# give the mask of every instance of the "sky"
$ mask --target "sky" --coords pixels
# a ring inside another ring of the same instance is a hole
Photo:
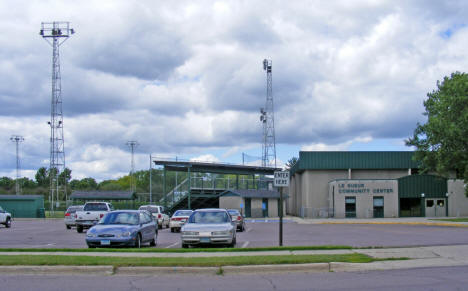
[[[135,170],[148,170],[150,156],[242,164],[242,153],[250,154],[249,163],[261,156],[262,127],[259,109],[266,104],[266,75],[262,63],[265,58],[272,59],[275,130],[278,165],[282,165],[302,150],[333,151],[391,151],[412,150],[403,143],[412,133],[418,122],[425,122],[423,101],[437,86],[437,81],[456,71],[464,72],[468,64],[467,39],[468,1],[332,1],[157,1],[153,0],[99,1],[41,1],[1,0],[0,5],[0,131],[0,176],[16,177],[16,159],[15,144],[9,140],[12,135],[21,135],[25,139],[20,145],[21,175],[33,178],[38,168],[49,166],[51,94],[52,48],[39,34],[41,22],[69,21],[76,33],[60,46],[66,164],[75,180],[90,177],[100,180],[117,178],[130,173],[131,157],[126,141],[135,140],[139,143],[135,150]]]

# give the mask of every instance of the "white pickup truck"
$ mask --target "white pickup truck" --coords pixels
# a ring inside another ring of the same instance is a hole
[[[84,205],[83,211],[77,211],[75,214],[75,218],[76,228],[78,233],[82,233],[84,228],[89,228],[96,224],[103,216],[114,209],[111,203],[103,202],[89,202]]]
[[[7,212],[1,207],[0,208],[0,224],[4,224],[6,228],[10,228],[11,226],[11,214]]]

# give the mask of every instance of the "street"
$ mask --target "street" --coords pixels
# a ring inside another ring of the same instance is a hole
[[[111,275],[105,276],[69,275],[8,275],[0,274],[0,284],[1,290],[9,291],[46,290],[54,291],[95,290],[187,290],[191,291],[204,290],[221,290],[225,291],[252,290],[378,290],[466,290],[468,283],[468,266],[456,267],[422,268],[417,269],[361,272],[295,273],[280,273],[237,275],[198,275],[194,274],[178,275],[134,276]]]

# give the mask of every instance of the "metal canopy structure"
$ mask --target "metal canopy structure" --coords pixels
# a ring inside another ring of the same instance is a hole
[[[280,171],[281,168],[255,166],[239,165],[232,164],[214,163],[205,162],[185,161],[154,160],[152,161],[157,165],[164,166],[165,169],[170,171],[189,172],[209,173],[226,174],[251,175],[273,175],[275,171]]]
[[[182,208],[187,209],[206,207],[217,207],[216,204],[219,203],[219,197],[221,193],[229,189],[239,189],[243,187],[260,189],[260,185],[269,179],[262,178],[256,179],[255,176],[258,175],[262,177],[266,175],[273,175],[275,171],[282,170],[278,168],[240,165],[191,161],[184,161],[155,159],[151,161],[156,165],[163,166],[163,197],[160,201],[166,208],[172,211]],[[184,172],[188,172],[188,178],[185,179],[168,192],[166,186],[166,171]],[[218,179],[214,178],[210,179],[196,178],[191,176],[192,172],[198,173],[221,174],[236,175],[235,180]],[[240,175],[251,176],[253,177],[252,181],[243,184],[239,178]]]

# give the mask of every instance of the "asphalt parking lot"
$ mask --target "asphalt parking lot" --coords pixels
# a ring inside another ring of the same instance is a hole
[[[358,224],[301,224],[288,220],[284,224],[284,246],[317,245],[348,245],[357,247],[370,246],[420,246],[443,245],[468,244],[468,228],[437,226],[413,225],[380,225]],[[0,248],[86,248],[85,233],[77,233],[75,229],[67,230],[62,219],[32,219],[30,220],[15,220],[10,229],[0,226]],[[278,222],[261,220],[249,221],[248,219],[246,232],[237,232],[237,248],[271,246],[278,246]],[[157,248],[180,248],[180,233],[171,233],[169,229],[159,230]]]

